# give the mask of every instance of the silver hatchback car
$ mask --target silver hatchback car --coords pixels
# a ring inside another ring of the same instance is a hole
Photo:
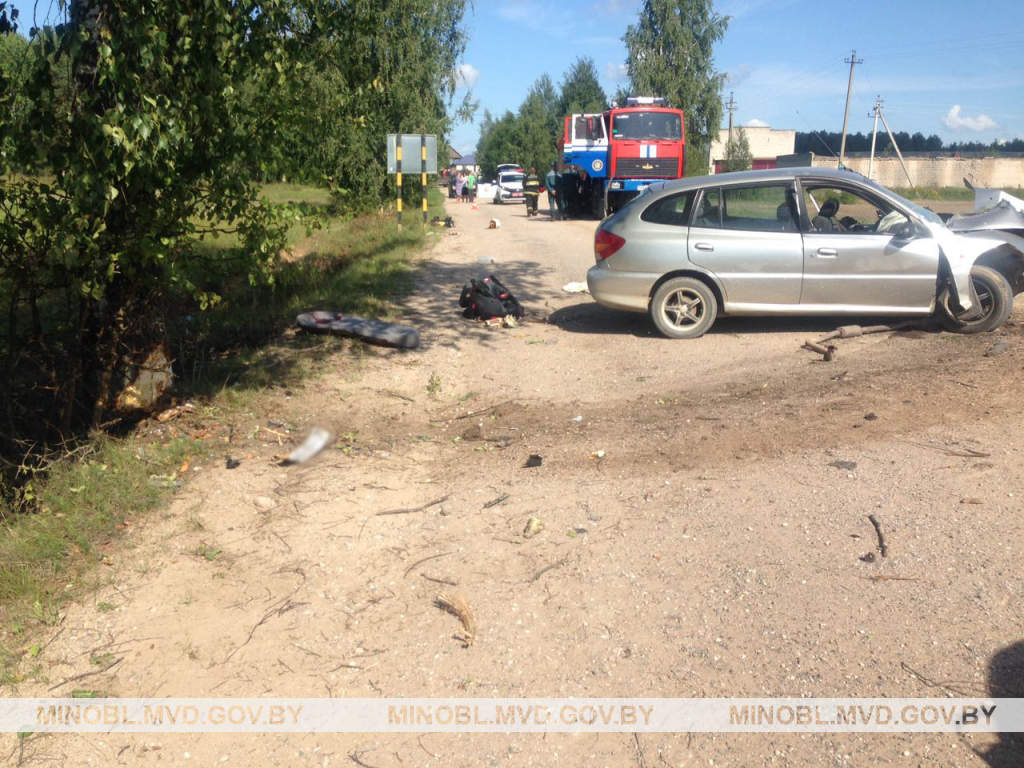
[[[1024,290],[1024,238],[1021,231],[981,225],[976,231],[956,231],[934,213],[853,172],[814,168],[793,168],[725,174],[656,184],[600,224],[595,237],[596,265],[588,271],[588,289],[598,303],[616,309],[649,313],[656,327],[669,338],[696,338],[707,332],[719,315],[938,315],[951,330],[973,333],[989,331],[1001,326],[1011,314],[1014,295]],[[1022,202],[996,192],[1008,201]]]

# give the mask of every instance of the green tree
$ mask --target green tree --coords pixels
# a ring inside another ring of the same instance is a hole
[[[596,67],[593,59],[589,57],[579,57],[564,77],[561,86],[558,109],[560,117],[581,113],[602,113],[607,107],[607,97],[600,84]]]
[[[557,138],[562,120],[560,116],[559,97],[549,76],[544,74],[532,86],[518,113],[521,153],[518,159],[526,170],[533,166],[539,171],[548,167],[557,157]]]
[[[725,148],[726,169],[730,172],[750,170],[753,160],[748,137],[745,130],[742,126],[738,126],[733,132],[733,137],[727,141]]]
[[[511,162],[522,163],[524,154],[523,134],[518,116],[510,110],[496,120],[489,112],[485,111],[481,127],[481,136],[477,146],[476,157],[484,177],[493,177],[499,164]]]
[[[627,68],[632,94],[664,97],[669,105],[685,111],[688,146],[687,153],[706,158],[710,143],[718,134],[722,113],[720,92],[726,76],[714,67],[714,45],[723,38],[730,18],[714,13],[712,0],[645,0],[640,8],[638,20],[629,26],[623,39],[627,48]]]

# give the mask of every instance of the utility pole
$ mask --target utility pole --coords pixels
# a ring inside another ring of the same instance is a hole
[[[869,166],[867,176],[869,180],[872,178],[873,162],[875,152],[878,121],[882,102],[878,94],[873,112],[868,114],[874,118],[872,135],[871,150],[869,160]]]
[[[879,106],[877,111],[890,138],[896,151],[898,157],[903,170],[906,176],[911,188],[913,188],[914,184],[911,178],[910,174],[898,145],[884,114]]]
[[[733,93],[730,91],[730,97],[727,106],[729,116],[728,129],[728,141],[731,145],[733,134],[733,116],[737,106],[734,100]]]
[[[846,138],[854,72],[855,66],[863,63],[863,60],[858,60],[856,56],[856,51],[852,50],[851,58],[843,60],[850,65],[850,69],[842,134],[839,161],[841,167],[844,163]]]

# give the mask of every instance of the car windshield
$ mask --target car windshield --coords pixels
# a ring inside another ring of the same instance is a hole
[[[621,113],[614,115],[612,133],[614,138],[632,140],[668,140],[677,141],[682,138],[682,121],[679,113],[638,111]]]
[[[892,191],[893,190],[886,189],[887,194],[909,209],[923,220],[941,226],[945,226],[942,220],[936,213],[908,200]]]
[[[512,173],[501,174],[500,183],[507,183],[522,182],[525,178],[524,174]]]

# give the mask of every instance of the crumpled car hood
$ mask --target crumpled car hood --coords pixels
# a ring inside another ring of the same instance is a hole
[[[946,225],[951,231],[1005,230],[1024,230],[1024,201],[999,190],[975,188],[975,207],[973,212],[954,215]]]

